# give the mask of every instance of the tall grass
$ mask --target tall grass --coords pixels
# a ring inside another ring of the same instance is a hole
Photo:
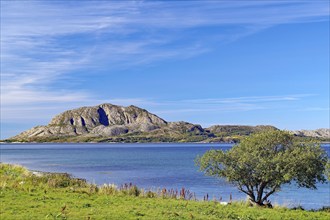
[[[184,188],[180,190],[176,189],[168,189],[164,188],[155,191],[140,189],[132,183],[127,183],[123,184],[119,187],[113,184],[106,184],[99,186],[93,184],[87,183],[87,181],[79,178],[75,178],[71,175],[66,173],[49,173],[31,172],[19,165],[0,164],[0,173],[1,177],[0,186],[2,188],[8,188],[21,189],[30,191],[37,187],[45,190],[49,190],[59,188],[66,188],[70,191],[85,193],[89,195],[94,194],[134,196],[134,197],[159,198],[167,198],[187,200],[196,200],[195,194]]]

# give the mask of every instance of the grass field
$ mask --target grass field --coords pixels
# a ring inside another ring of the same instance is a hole
[[[224,206],[218,202],[210,201],[206,202],[200,201],[187,200],[188,196],[186,192],[180,192],[179,195],[169,191],[164,192],[150,192],[141,190],[133,185],[127,185],[119,188],[113,185],[98,186],[86,183],[84,180],[72,178],[69,174],[56,174],[54,173],[34,174],[23,167],[19,166],[4,164],[0,164],[0,174],[1,179],[0,184],[1,192],[0,197],[1,205],[0,220],[9,219],[31,219],[35,220],[44,219],[113,219],[117,220],[132,219],[149,219],[153,220],[170,219],[241,219],[277,219],[281,220],[288,219],[330,219],[330,212],[326,210],[324,211],[315,211],[293,210],[282,207],[276,207],[272,209],[259,207],[251,207],[243,202],[234,202],[230,205]]]

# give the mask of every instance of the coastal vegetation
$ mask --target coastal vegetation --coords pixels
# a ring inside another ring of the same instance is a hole
[[[201,143],[238,143],[249,135],[233,135],[219,134],[215,134],[193,135],[188,133],[184,134],[172,134],[168,135],[160,134],[151,134],[142,132],[140,133],[126,134],[122,135],[105,137],[103,136],[65,136],[67,135],[59,136],[40,137],[26,138],[14,138],[3,140],[1,140],[5,143],[188,143],[192,142]],[[325,138],[311,137],[295,136],[294,139],[302,142],[309,141],[313,141],[329,143],[329,139]]]
[[[28,171],[26,168],[16,165],[0,164],[0,187],[1,191],[0,196],[1,206],[0,215],[1,219],[108,219],[202,219],[244,219],[248,220],[257,219],[330,219],[330,214],[329,209],[325,208],[317,211],[313,210],[307,211],[300,208],[290,209],[283,207],[276,206],[272,209],[260,207],[252,207],[247,203],[242,201],[232,202],[226,205],[222,205],[219,201],[214,200],[206,201],[196,201],[192,193],[185,189],[175,190],[168,190],[162,189],[156,192],[148,191],[139,188],[132,184],[125,184],[119,187],[111,184],[100,186],[88,183],[85,180],[74,178],[67,174],[55,173],[44,173]]]
[[[325,151],[315,142],[297,142],[290,133],[278,130],[263,131],[265,132],[256,133],[244,139],[237,145],[225,152],[221,150],[210,150],[203,155],[197,158],[197,163],[202,171],[211,176],[225,178],[236,186],[239,190],[247,195],[251,204],[259,206],[272,206],[269,197],[274,193],[281,190],[281,186],[284,184],[296,183],[298,187],[302,187],[316,189],[316,182],[326,183],[325,171],[328,161],[328,157]]]

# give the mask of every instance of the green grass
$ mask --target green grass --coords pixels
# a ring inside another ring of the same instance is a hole
[[[288,219],[330,219],[330,212],[322,211],[315,211],[292,210],[282,207],[277,207],[272,209],[257,207],[251,207],[243,202],[235,202],[231,205],[223,206],[214,201],[204,202],[180,199],[169,198],[175,197],[172,193],[150,192],[140,190],[135,186],[128,185],[122,188],[118,188],[113,185],[98,186],[86,183],[84,180],[72,178],[71,175],[46,173],[41,176],[34,175],[23,167],[5,164],[0,164],[0,187],[1,191],[0,196],[1,206],[0,219],[103,219],[150,219],[154,220],[169,219],[250,219],[277,219],[281,220]]]

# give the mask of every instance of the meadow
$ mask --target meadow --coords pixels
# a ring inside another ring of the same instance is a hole
[[[32,172],[21,166],[5,164],[0,164],[0,171],[1,179],[0,184],[1,192],[0,196],[1,206],[1,210],[0,215],[2,220],[7,219],[119,219],[213,219],[260,219],[330,219],[330,213],[328,209],[306,211],[298,208],[292,209],[276,206],[274,208],[250,207],[245,201],[237,201],[227,205],[223,205],[218,201],[196,201],[192,193],[184,189],[176,190],[162,190],[155,192],[143,190],[132,184],[124,184],[123,186],[107,185],[99,186],[89,183],[82,179],[73,178],[69,174],[61,173],[44,173]]]

